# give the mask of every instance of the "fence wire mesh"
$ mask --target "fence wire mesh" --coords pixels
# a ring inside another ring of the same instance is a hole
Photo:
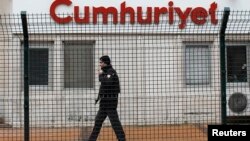
[[[98,137],[98,141],[106,141],[125,140],[118,123],[114,108],[117,109],[119,119],[127,141],[207,141],[207,124],[221,124],[221,112],[220,47],[219,35],[221,26],[223,11],[218,11],[216,15],[218,19],[218,24],[214,25],[208,22],[203,25],[198,26],[188,19],[183,30],[179,28],[180,21],[176,19],[170,26],[167,17],[161,17],[160,24],[112,24],[112,17],[109,17],[109,23],[103,24],[99,18],[97,24],[77,24],[73,22],[66,24],[56,24],[48,14],[27,14],[29,45],[29,73],[29,139],[33,141],[65,141],[88,140],[92,132],[96,135],[104,114],[110,115],[103,123]],[[1,15],[0,22],[0,135],[1,141],[23,141],[25,136],[24,125],[24,41],[21,17],[18,13],[13,15]],[[249,90],[249,30],[250,24],[249,11],[234,11],[230,13],[226,31],[226,77],[227,122],[233,123],[242,122],[249,123],[250,115],[249,103],[250,99]],[[111,65],[116,71],[119,78],[120,92],[116,98],[118,92],[114,90],[116,72],[109,69],[99,76],[100,62],[106,62],[99,58],[104,55],[108,55],[111,60]],[[95,103],[99,93],[101,100],[96,105]],[[117,108],[113,105],[118,102]],[[94,129],[94,125],[98,126]]]

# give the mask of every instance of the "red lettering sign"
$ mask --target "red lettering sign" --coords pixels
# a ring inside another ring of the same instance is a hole
[[[58,17],[56,13],[56,8],[60,5],[65,5],[69,6],[73,3],[71,1],[67,0],[55,0],[52,4],[50,8],[50,14],[54,21],[58,23],[61,23],[62,24],[71,22],[73,18],[70,16],[68,16],[64,18]]]
[[[174,15],[177,14],[177,16],[180,20],[179,27],[181,29],[185,29],[187,20],[190,16],[191,21],[197,25],[201,25],[205,24],[208,20],[209,15],[212,24],[216,25],[218,22],[216,15],[217,4],[215,2],[211,4],[208,10],[202,7],[195,7],[197,8],[187,7],[184,11],[179,7],[175,7],[173,2],[171,0],[168,4],[168,7],[147,7],[145,12],[142,7],[138,7],[135,9],[126,5],[126,1],[120,4],[120,9],[113,7],[94,7],[90,8],[89,6],[80,7],[75,5],[73,11],[75,15],[69,15],[62,17],[55,12],[57,8],[62,5],[71,6],[72,2],[69,0],[55,0],[52,4],[50,8],[50,15],[54,21],[60,24],[64,24],[69,23],[73,21],[80,24],[89,24],[91,20],[94,24],[98,24],[98,15],[102,15],[102,24],[108,24],[108,15],[112,15],[112,20],[113,24],[124,24],[127,22],[133,24],[137,21],[138,24],[160,24],[160,16],[168,16],[169,24],[173,24],[175,19]],[[80,17],[80,8],[83,8],[84,13],[83,17]],[[126,16],[129,15],[130,21],[126,21]],[[142,15],[146,12],[146,16]],[[135,16],[136,12],[138,14]],[[89,10],[92,9],[92,11]]]

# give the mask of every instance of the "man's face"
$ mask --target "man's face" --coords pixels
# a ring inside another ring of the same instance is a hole
[[[99,62],[99,66],[102,68],[108,65],[106,64],[100,60]]]

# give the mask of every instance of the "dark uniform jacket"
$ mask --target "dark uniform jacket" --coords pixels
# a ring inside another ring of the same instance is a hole
[[[120,85],[119,78],[116,71],[115,71],[111,65],[109,65],[102,68],[103,73],[99,75],[99,80],[101,83],[99,91],[99,94],[98,99],[102,100],[100,101],[101,105],[103,103],[109,104],[106,102],[113,102],[117,103],[118,95],[120,92]]]

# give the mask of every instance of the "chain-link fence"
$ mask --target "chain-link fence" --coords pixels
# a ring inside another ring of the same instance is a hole
[[[1,15],[0,22],[0,135],[1,141],[65,141],[88,140],[91,133],[97,134],[95,129],[100,128],[99,118],[104,114],[109,116],[103,123],[97,140],[116,141],[118,136],[123,141],[122,131],[117,124],[117,119],[109,109],[116,109],[116,107],[109,107],[114,101],[118,103],[117,110],[119,119],[127,141],[207,141],[207,124],[249,123],[250,115],[249,101],[250,97],[249,93],[250,81],[249,56],[250,26],[249,11],[234,11],[230,13],[228,23],[225,19],[229,11],[220,11],[216,13],[218,24],[212,24],[207,17],[205,25],[197,25],[189,19],[185,23],[177,18],[170,25],[168,17],[160,16],[160,22],[156,24],[123,23],[113,24],[111,15],[107,24],[100,22],[102,17],[97,18],[97,23],[83,24],[72,22],[65,24],[59,24],[52,20],[50,15],[44,14]],[[114,88],[113,79],[117,75],[121,89],[119,94],[113,90],[108,90],[102,87]],[[107,65],[106,60],[98,60],[102,55],[108,55],[111,60],[111,65]],[[105,66],[102,73],[98,71],[100,66],[104,62]],[[182,29],[179,28],[180,23],[186,26]],[[96,105],[95,103],[99,94],[100,100]],[[69,15],[58,15],[63,18]],[[94,117],[101,111],[98,118]],[[117,71],[110,70],[111,66]],[[104,69],[109,66],[108,71]]]

